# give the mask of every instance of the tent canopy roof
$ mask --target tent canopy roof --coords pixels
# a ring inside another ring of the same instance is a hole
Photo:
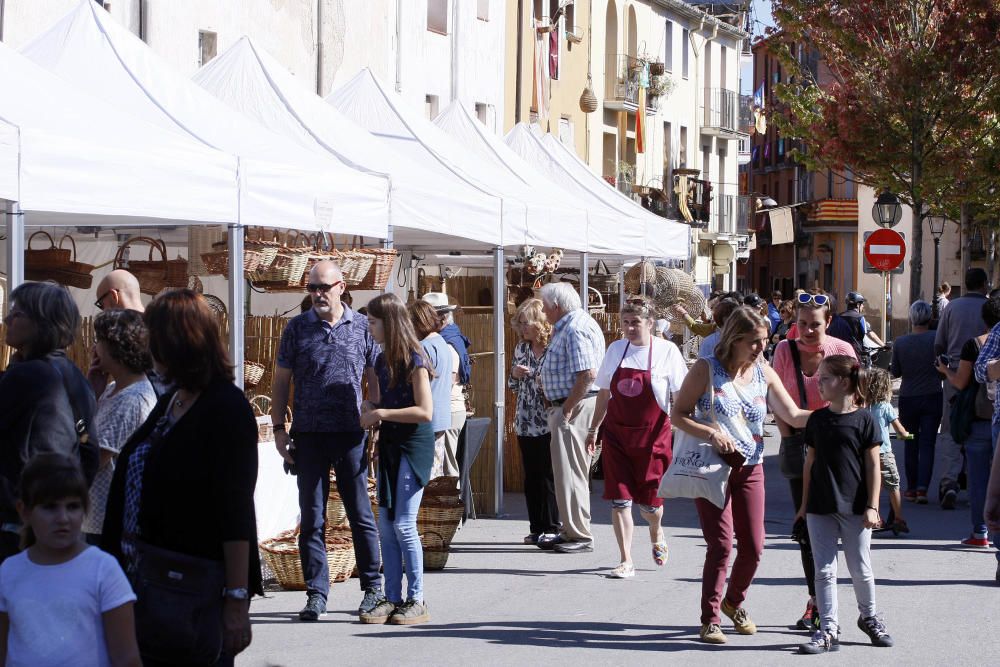
[[[386,178],[361,173],[316,152],[302,149],[241,116],[186,78],[92,2],[81,0],[78,7],[25,47],[23,53],[36,62],[137,117],[236,156],[240,158],[240,220],[246,224],[290,227],[309,230],[339,231],[384,238],[388,223],[388,182]]]
[[[203,67],[193,77],[194,81],[226,104],[297,145],[332,155],[344,163],[365,171],[389,174],[392,180],[391,213],[394,241],[397,247],[432,246],[442,249],[487,248],[499,243],[500,204],[496,198],[455,178],[445,185],[416,162],[394,150],[309,90],[275,59],[245,36]]]

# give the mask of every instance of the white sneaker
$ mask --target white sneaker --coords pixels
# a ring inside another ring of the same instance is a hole
[[[610,578],[624,579],[634,577],[635,575],[635,569],[633,563],[620,563],[609,575]]]

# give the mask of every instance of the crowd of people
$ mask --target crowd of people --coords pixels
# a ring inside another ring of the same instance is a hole
[[[674,312],[704,341],[690,369],[649,300],[634,298],[620,307],[621,339],[610,342],[569,283],[552,283],[518,306],[510,322],[517,337],[507,384],[517,397],[513,426],[523,464],[529,530],[523,543],[563,554],[594,551],[590,488],[592,467],[599,455],[620,558],[610,577],[635,577],[633,504],[649,529],[649,556],[658,568],[669,560],[660,482],[671,464],[676,430],[709,444],[730,467],[723,505],[694,500],[707,548],[703,567],[699,639],[710,644],[724,644],[723,615],[740,635],[757,633],[746,603],[764,548],[764,436],[769,414],[781,436],[780,471],[787,480],[808,600],[797,626],[811,635],[799,650],[810,655],[837,650],[841,631],[836,591],[838,543],[842,543],[859,607],[857,626],[876,647],[894,644],[876,604],[870,545],[872,530],[908,533],[904,502],[927,503],[936,450],[944,455],[936,501],[952,510],[963,487],[968,489],[972,530],[964,545],[987,549],[1000,531],[1000,457],[993,456],[1000,423],[994,388],[1000,374],[1000,295],[988,295],[985,272],[973,268],[966,277],[964,294],[949,301],[943,285],[935,308],[920,300],[909,307],[911,333],[897,339],[888,372],[873,366],[870,350],[884,347],[864,318],[864,297],[852,291],[838,314],[834,296],[815,290],[770,296],[714,293],[700,322],[678,306]],[[80,313],[66,290],[53,283],[27,283],[14,289],[5,323],[12,359],[0,382],[0,657],[14,664],[41,664],[67,656],[92,656],[94,664],[228,664],[252,642],[249,599],[262,591],[253,495],[258,467],[257,421],[235,378],[217,318],[201,296],[187,289],[164,292],[144,307],[135,277],[118,269],[99,283],[91,366],[86,376],[65,355],[80,327]],[[336,262],[314,264],[308,276],[309,301],[283,331],[274,370],[271,418],[277,450],[297,482],[301,518],[298,545],[307,598],[298,619],[313,622],[327,611],[326,505],[334,482],[348,516],[362,595],[357,614],[363,623],[409,625],[429,622],[417,514],[425,487],[435,476],[458,476],[459,439],[466,414],[463,388],[470,378],[469,341],[456,326],[447,296],[433,292],[408,305],[393,294],[381,294],[357,312],[345,300],[346,283]],[[377,431],[377,520],[369,495],[370,440]],[[41,625],[75,629],[58,643],[33,630]],[[892,451],[891,430],[906,441],[902,477]],[[59,606],[32,603],[39,594],[60,598]],[[888,490],[890,512],[881,517],[881,489]],[[900,379],[897,414],[891,375]]]

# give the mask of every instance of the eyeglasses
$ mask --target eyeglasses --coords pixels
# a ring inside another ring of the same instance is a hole
[[[114,289],[110,289],[98,297],[94,304],[99,310],[104,310],[103,300],[108,297],[111,293],[115,291]]]
[[[798,295],[797,300],[798,304],[803,305],[807,305],[812,304],[821,307],[829,304],[829,297],[824,294],[814,294],[804,293]]]
[[[338,285],[344,284],[343,281],[338,281],[332,284],[318,283],[310,283],[306,285],[307,290],[310,294],[314,292],[327,293],[328,292]]]

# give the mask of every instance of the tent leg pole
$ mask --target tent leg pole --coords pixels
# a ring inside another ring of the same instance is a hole
[[[17,201],[12,201],[7,204],[5,213],[7,238],[6,253],[8,293],[24,282],[24,265],[25,239],[24,216]],[[9,297],[7,303],[9,308]]]
[[[229,344],[231,360],[235,368],[235,383],[240,389],[244,388],[245,321],[246,311],[245,305],[246,285],[243,269],[244,243],[244,227],[239,224],[229,224],[228,229],[228,250]]]
[[[581,301],[584,311],[588,311],[589,297],[588,292],[589,282],[588,278],[589,264],[588,252],[582,252],[580,255],[580,280],[579,285]]]
[[[619,270],[619,313],[625,304],[625,280],[626,270],[623,262]]]
[[[496,516],[502,516],[504,512],[504,469],[505,393],[506,389],[505,374],[506,367],[505,352],[505,307],[506,299],[504,293],[505,277],[503,247],[497,246],[494,250],[494,395],[494,409],[493,422],[495,442],[495,464],[494,503]]]

